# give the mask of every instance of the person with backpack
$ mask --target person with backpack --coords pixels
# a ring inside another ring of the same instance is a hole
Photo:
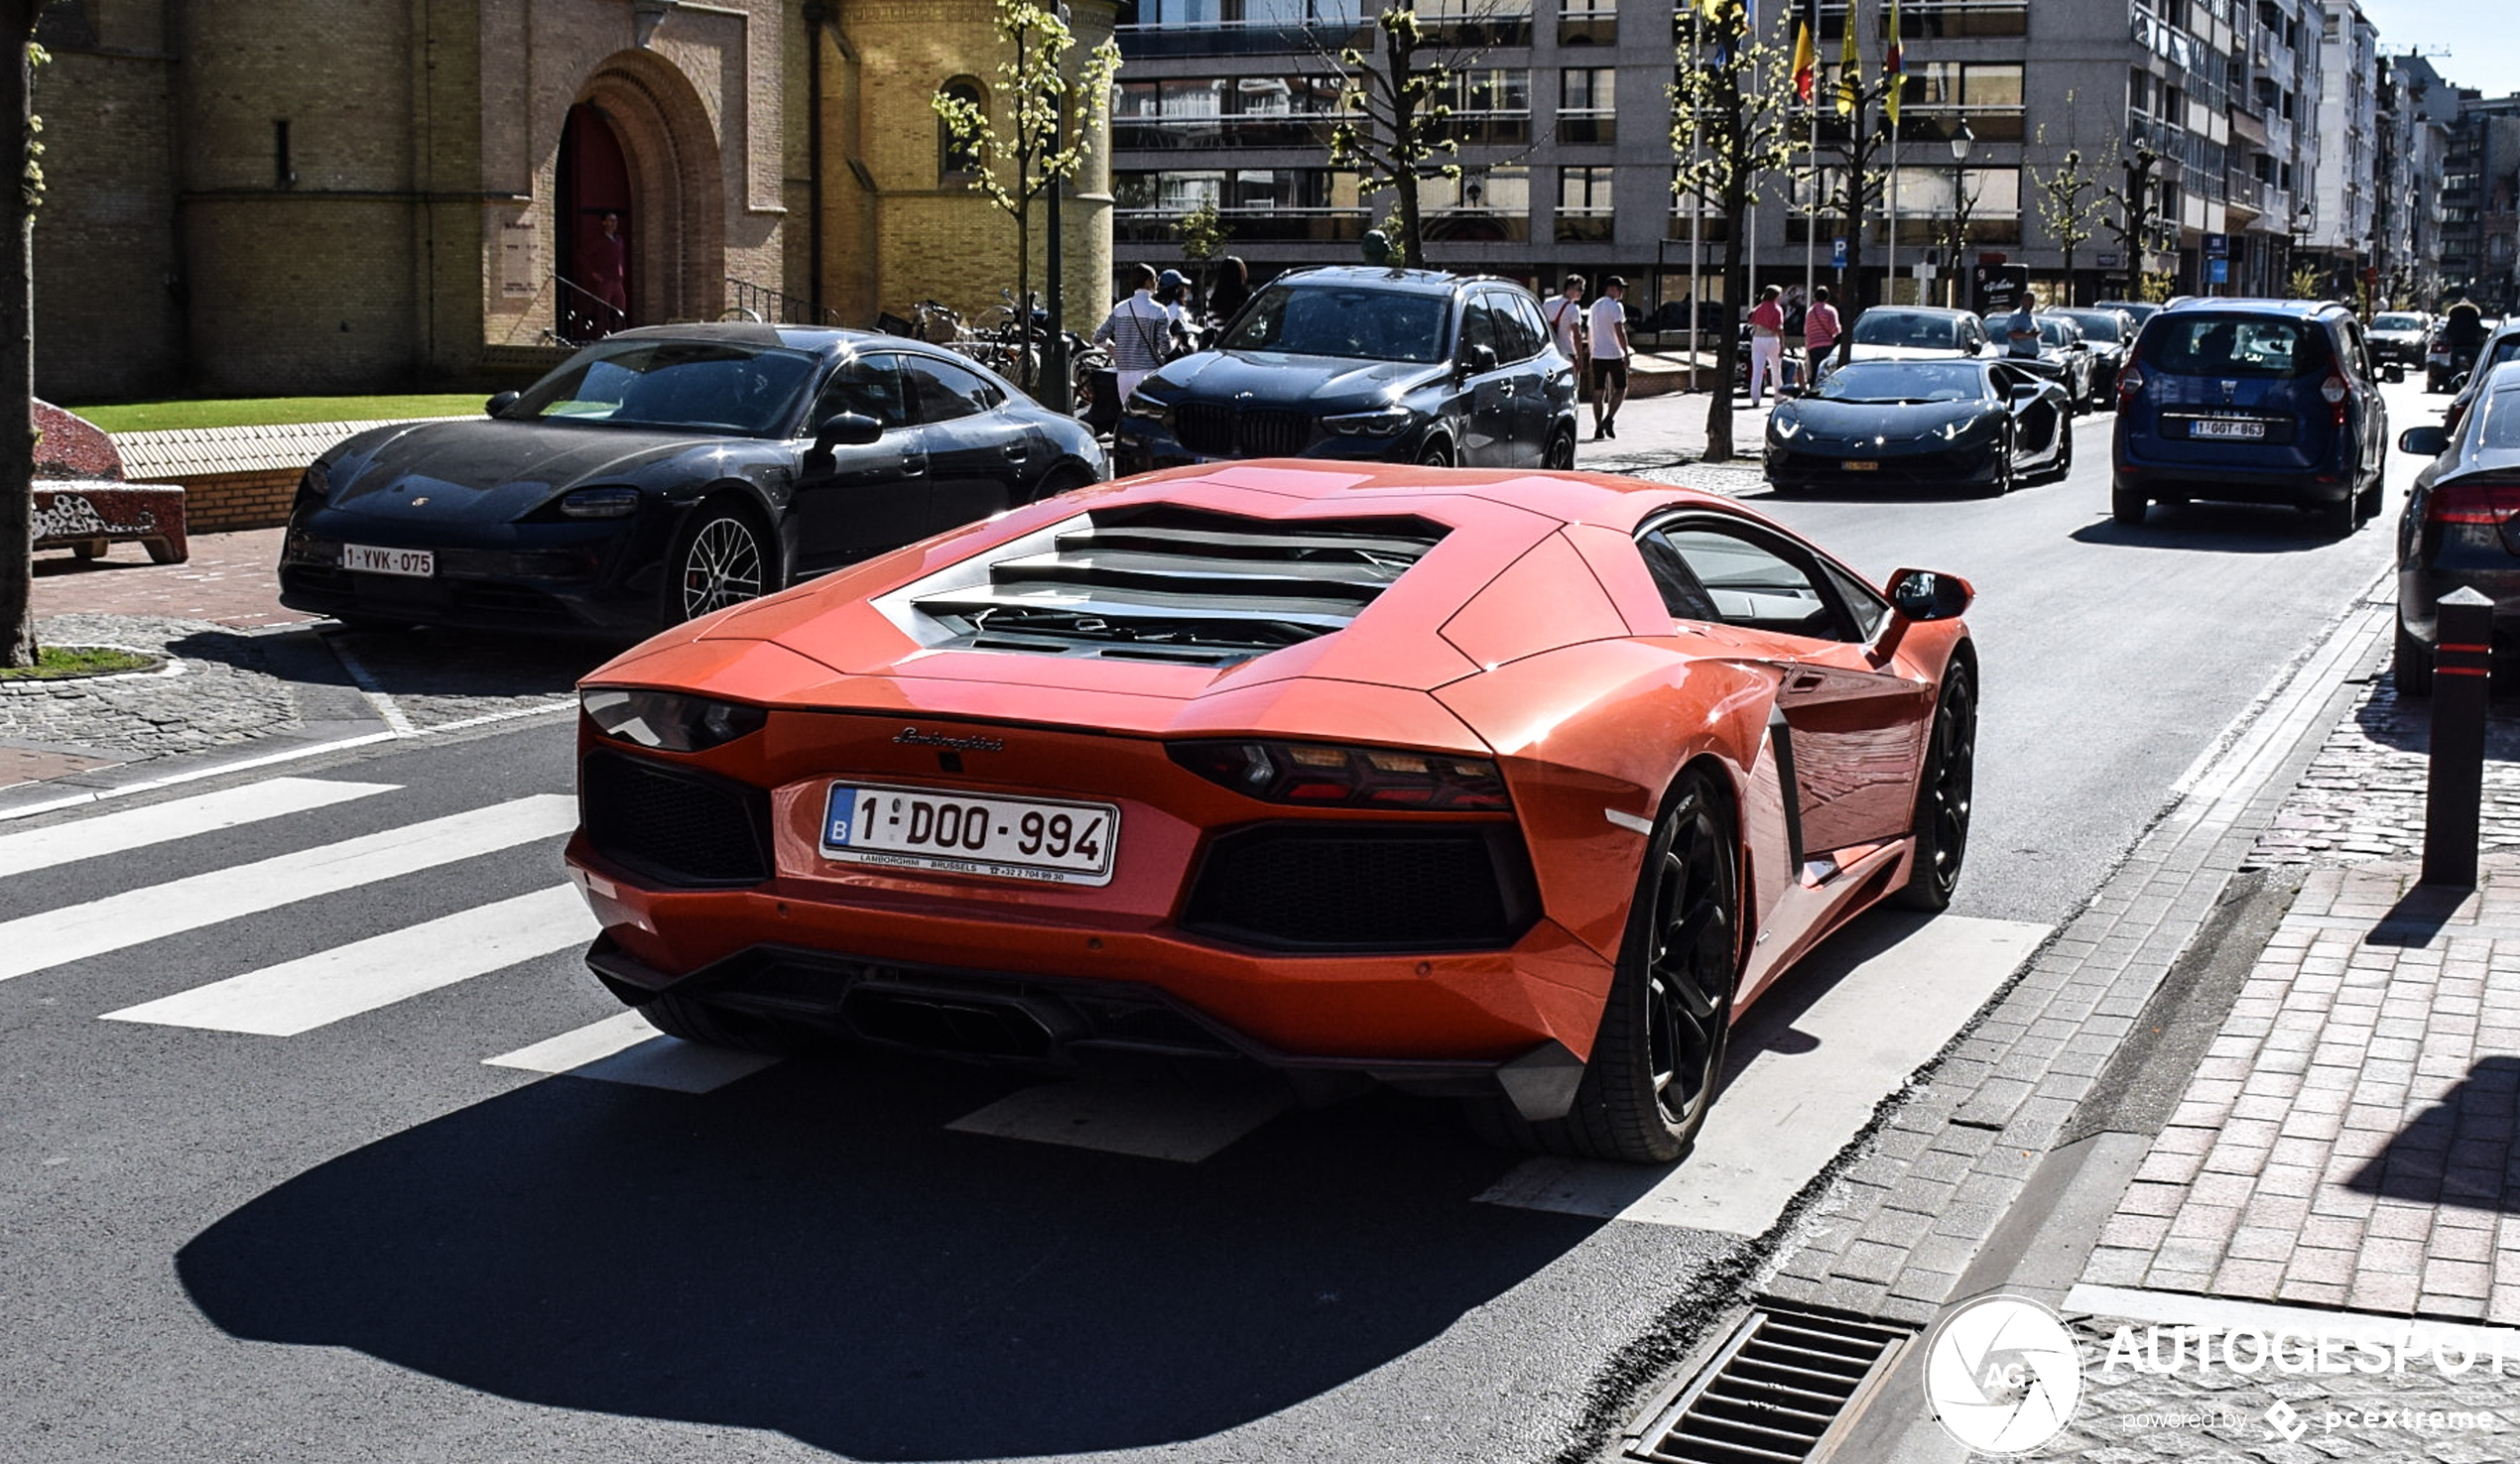
[[[1587,348],[1587,312],[1582,300],[1587,281],[1580,274],[1569,274],[1565,278],[1560,295],[1552,299],[1543,310],[1559,351],[1575,364],[1578,400],[1589,400],[1590,394]]]
[[[1118,399],[1123,406],[1144,379],[1172,356],[1175,320],[1173,310],[1155,299],[1158,277],[1153,267],[1140,263],[1129,270],[1128,277],[1133,293],[1117,303],[1093,336],[1094,342],[1110,344],[1116,369]]]

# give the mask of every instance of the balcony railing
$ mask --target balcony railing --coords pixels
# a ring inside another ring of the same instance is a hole
[[[1368,209],[1288,206],[1265,209],[1226,209],[1219,215],[1234,240],[1261,242],[1354,242],[1371,226]],[[1118,210],[1114,217],[1115,241],[1130,244],[1169,244],[1178,242],[1174,227],[1180,216],[1179,210]]]
[[[1124,59],[1327,53],[1334,55],[1344,47],[1364,44],[1369,33],[1363,23],[1339,18],[1300,23],[1275,19],[1197,24],[1123,25],[1114,29]]]
[[[1561,145],[1607,144],[1616,142],[1616,112],[1611,110],[1594,110],[1573,111],[1562,109],[1557,115],[1557,140]]]
[[[1557,213],[1555,221],[1555,239],[1560,242],[1609,242],[1614,236],[1614,217],[1609,209],[1573,210],[1562,208]]]
[[[1151,117],[1142,115],[1115,118],[1110,129],[1112,148],[1157,151],[1273,148],[1318,148],[1324,145],[1332,117],[1317,114],[1287,114],[1225,118],[1211,114],[1195,116]]]

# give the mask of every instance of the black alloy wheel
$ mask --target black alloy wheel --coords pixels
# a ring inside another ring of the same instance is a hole
[[[1934,913],[1948,908],[1964,864],[1972,806],[1976,704],[1972,673],[1967,662],[1955,659],[1947,670],[1932,726],[1912,823],[1917,844],[1910,879],[1895,895],[1899,905]]]
[[[1987,497],[1996,498],[2007,496],[2018,484],[2017,444],[2018,440],[2018,422],[2007,421],[1994,449],[1997,456],[1997,471],[1984,490]]]
[[[1449,444],[1440,438],[1432,440],[1422,449],[1418,459],[1419,465],[1438,467],[1449,467],[1453,465],[1454,457]]]
[[[680,623],[757,598],[778,588],[776,565],[752,517],[730,506],[703,507],[679,539],[669,563],[667,615],[670,623]]]
[[[1551,470],[1573,470],[1575,465],[1577,447],[1574,430],[1570,427],[1553,431],[1547,446],[1542,466]]]
[[[1667,1164],[1684,1157],[1701,1128],[1720,1080],[1742,946],[1736,837],[1709,775],[1694,770],[1683,777],[1650,834],[1626,932],[1592,1052],[1570,1112],[1562,1120],[1524,1121],[1504,1099],[1475,1100],[1469,1110],[1474,1129],[1493,1142],[1547,1153],[1634,1163]]]

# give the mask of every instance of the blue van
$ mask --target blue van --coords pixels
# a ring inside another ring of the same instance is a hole
[[[2335,303],[2194,298],[2163,309],[2144,324],[2120,381],[2113,452],[2112,513],[2117,524],[2140,525],[2152,502],[2183,503],[2193,499],[2290,505],[2318,514],[2331,533],[2345,536],[2381,509],[2387,417],[2359,323],[2348,308]]]

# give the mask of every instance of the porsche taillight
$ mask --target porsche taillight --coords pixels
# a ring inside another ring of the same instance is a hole
[[[2429,522],[2451,524],[2499,525],[2520,513],[2520,479],[2460,479],[2437,484],[2427,498],[2426,517]]]
[[[1512,806],[1500,772],[1493,760],[1406,750],[1243,739],[1175,742],[1167,747],[1173,761],[1207,781],[1261,801],[1299,805],[1463,812],[1500,812]]]

